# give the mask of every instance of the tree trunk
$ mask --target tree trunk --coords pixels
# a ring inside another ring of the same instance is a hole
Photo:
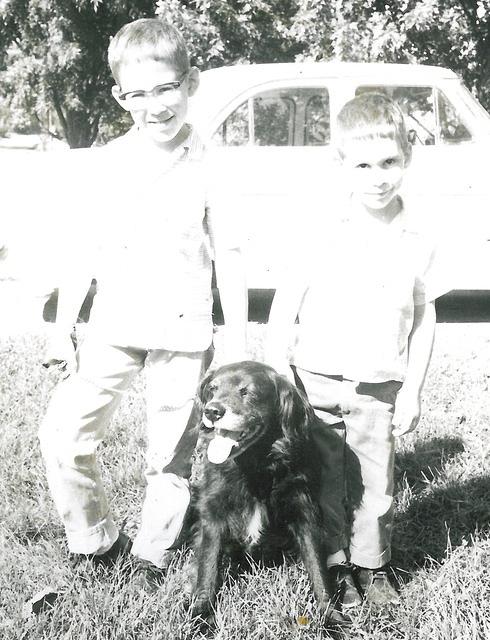
[[[89,114],[84,111],[68,111],[65,118],[66,126],[64,129],[65,136],[70,148],[79,148],[90,147],[96,139],[98,131],[98,126],[100,114]]]
[[[94,142],[97,136],[100,117],[100,113],[90,114],[85,110],[64,110],[63,106],[59,100],[55,91],[52,91],[52,102],[62,128],[64,136],[70,148],[81,148],[90,147]]]

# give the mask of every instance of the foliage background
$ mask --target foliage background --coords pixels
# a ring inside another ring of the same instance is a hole
[[[174,23],[185,34],[194,64],[203,69],[239,62],[253,63],[304,60],[415,62],[445,66],[460,74],[469,88],[477,95],[484,106],[490,109],[490,0],[280,0],[0,0],[0,91],[9,116],[0,108],[1,127],[24,131],[37,130],[67,140],[71,147],[90,146],[98,137],[102,141],[116,135],[130,124],[109,95],[112,82],[106,58],[106,51],[111,36],[126,22],[142,17],[159,16]]]

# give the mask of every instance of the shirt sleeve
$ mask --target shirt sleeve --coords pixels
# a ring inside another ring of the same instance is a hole
[[[422,257],[419,266],[415,281],[414,292],[414,305],[420,305],[428,303],[447,293],[453,289],[452,264],[450,247],[440,242],[438,243],[428,240],[427,241],[421,252]]]
[[[240,248],[243,236],[241,232],[241,218],[236,195],[233,191],[229,190],[219,174],[218,168],[212,159],[212,155],[208,152],[204,158],[202,167],[205,183],[206,201],[205,230],[209,236],[214,256],[221,251]]]

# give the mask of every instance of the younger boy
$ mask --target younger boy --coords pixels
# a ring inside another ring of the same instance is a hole
[[[414,228],[409,207],[398,193],[412,154],[401,110],[384,95],[371,93],[354,98],[343,107],[338,117],[337,147],[346,193],[327,210],[331,220],[322,233],[316,228],[317,244],[310,243],[308,259],[298,260],[286,286],[277,290],[270,313],[266,360],[284,373],[290,329],[299,311],[298,337],[293,349],[296,382],[303,387],[320,420],[313,434],[323,460],[321,497],[330,546],[328,572],[345,607],[358,604],[362,596],[379,603],[395,602],[398,596],[390,580],[391,536],[393,517],[394,438],[412,431],[419,421],[421,392],[432,349],[435,326],[435,298],[447,291],[436,272],[433,246]],[[350,516],[343,496],[347,486]]]
[[[39,434],[50,489],[66,530],[69,550],[106,566],[132,545],[125,535],[119,532],[109,510],[95,456],[122,395],[139,371],[145,368],[148,442],[146,477],[147,483],[140,528],[132,546],[132,553],[148,563],[148,567],[166,568],[183,523],[189,500],[190,457],[197,437],[191,414],[198,382],[206,365],[212,341],[212,305],[210,244],[214,252],[217,276],[226,323],[227,358],[244,359],[248,300],[238,244],[230,231],[231,223],[217,209],[206,211],[206,195],[203,171],[203,145],[186,119],[189,98],[197,91],[199,72],[190,65],[183,37],[171,26],[157,19],[141,19],[124,26],[110,42],[109,61],[116,83],[112,93],[120,105],[130,113],[135,124],[129,132],[100,150],[91,150],[92,180],[99,180],[97,197],[84,197],[85,217],[98,205],[89,226],[99,248],[91,252],[89,239],[72,262],[79,262],[60,291],[56,335],[46,362],[70,369],[74,354],[69,334],[92,277],[98,281],[86,337],[77,351],[72,373],[56,388]]]

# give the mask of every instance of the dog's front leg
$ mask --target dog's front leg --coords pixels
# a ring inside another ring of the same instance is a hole
[[[203,524],[199,536],[200,540],[196,550],[197,562],[197,577],[195,590],[193,594],[193,601],[190,609],[192,617],[201,619],[209,624],[213,624],[214,620],[213,608],[218,588],[219,568],[222,548],[221,531],[215,526],[207,524]]]
[[[300,553],[311,583],[314,594],[319,608],[324,616],[327,628],[329,629],[348,626],[348,622],[341,612],[336,609],[332,593],[330,593],[326,578],[322,560],[322,547],[321,542],[313,527],[307,521],[296,525],[296,534],[300,549]]]

